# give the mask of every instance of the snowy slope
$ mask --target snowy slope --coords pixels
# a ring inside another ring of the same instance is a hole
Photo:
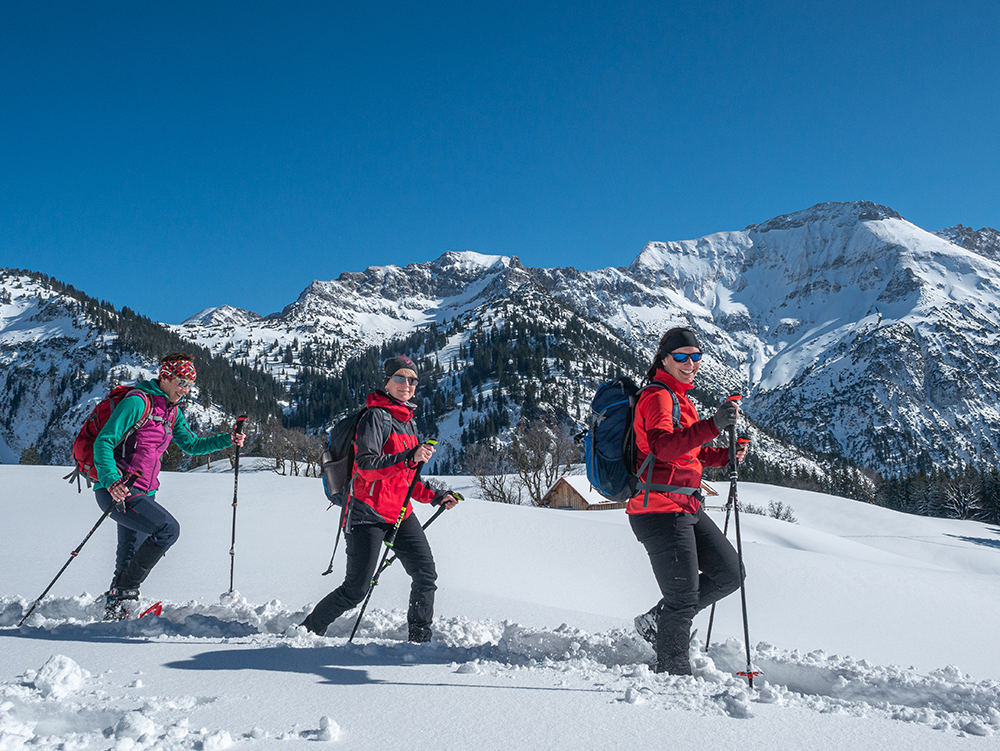
[[[149,578],[143,592],[165,599],[164,617],[117,624],[98,623],[95,596],[107,586],[114,548],[113,529],[101,527],[23,628],[14,626],[99,516],[92,498],[67,491],[56,467],[0,467],[1,558],[5,574],[0,603],[0,748],[312,748],[322,739],[344,748],[491,749],[629,749],[662,745],[716,749],[887,748],[934,749],[994,747],[1000,725],[1000,653],[995,649],[994,626],[1000,616],[1000,530],[980,524],[914,517],[832,497],[748,484],[740,486],[741,499],[759,506],[778,500],[793,508],[798,524],[743,514],[750,633],[756,667],[763,671],[752,692],[734,673],[745,667],[739,597],[720,603],[710,653],[696,658],[694,679],[651,675],[652,652],[630,629],[630,620],[658,597],[648,563],[622,512],[572,512],[467,502],[442,516],[428,532],[440,573],[434,643],[421,646],[402,644],[407,578],[396,566],[385,573],[354,645],[345,643],[352,619],[341,619],[323,639],[291,628],[342,576],[342,552],[333,576],[322,577],[332,547],[333,513],[326,513],[316,481],[248,471],[240,474],[235,576],[239,597],[219,603],[229,583],[232,472],[167,474],[160,498],[181,520],[183,537]],[[704,613],[695,622],[702,640],[707,626]]]
[[[27,276],[0,269],[0,417],[0,463],[17,463],[22,450],[34,444],[40,450],[57,447],[57,454],[68,458],[70,445],[90,408],[108,392],[108,378],[136,379],[154,373],[155,361],[127,355],[115,361],[108,353],[115,345],[115,335],[98,331],[86,317],[76,301]]]
[[[298,340],[303,344],[311,342],[326,346],[335,343],[343,352],[332,368],[364,349],[410,333],[418,327],[461,315],[483,302],[483,293],[495,276],[508,268],[510,258],[467,252],[449,252],[430,264],[412,264],[403,268],[395,266],[370,267],[363,273],[343,273],[334,281],[314,281],[302,292],[297,300],[280,311],[264,318],[226,306],[201,312],[171,329],[213,351],[248,364],[263,359],[261,366],[286,383],[294,383],[298,364],[288,368],[272,354]]]

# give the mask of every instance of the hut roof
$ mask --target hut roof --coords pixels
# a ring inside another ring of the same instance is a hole
[[[592,488],[589,481],[585,475],[564,475],[558,479],[543,497],[547,497],[558,485],[561,482],[565,482],[590,506],[609,504],[613,502],[605,498]]]

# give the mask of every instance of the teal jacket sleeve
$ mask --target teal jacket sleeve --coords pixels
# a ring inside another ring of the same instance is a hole
[[[95,439],[94,446],[94,461],[98,474],[98,487],[106,488],[118,480],[122,479],[114,458],[114,449],[127,433],[139,420],[145,410],[145,404],[142,395],[133,394],[120,401]]]
[[[182,412],[178,411],[172,434],[173,439],[181,450],[188,454],[195,455],[207,454],[223,450],[233,445],[229,432],[203,437],[194,436]]]

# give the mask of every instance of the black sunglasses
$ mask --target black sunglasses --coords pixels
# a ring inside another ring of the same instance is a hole
[[[418,377],[409,377],[398,375],[394,375],[390,377],[392,381],[399,384],[408,384],[415,387],[418,383]]]
[[[690,358],[694,362],[698,362],[702,357],[702,353],[698,352],[699,353],[670,353],[670,357],[672,357],[675,362],[681,363],[685,362]]]

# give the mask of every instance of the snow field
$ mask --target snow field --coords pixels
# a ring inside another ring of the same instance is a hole
[[[296,627],[311,606],[341,581],[343,551],[331,576],[322,577],[332,548],[333,512],[326,513],[317,481],[250,471],[240,477],[234,595],[218,594],[228,588],[232,474],[218,471],[165,475],[160,500],[182,521],[181,539],[147,581],[143,596],[164,600],[163,617],[103,624],[98,596],[110,577],[115,537],[112,527],[100,529],[22,628],[15,625],[100,515],[92,497],[68,490],[55,467],[0,467],[3,582],[0,610],[0,751],[24,748],[204,749],[209,748],[313,748],[319,740],[350,749],[408,744],[416,748],[633,748],[669,738],[690,747],[731,749],[735,739],[752,748],[861,748],[876,744],[917,749],[968,748],[970,743],[995,744],[1000,728],[1000,663],[993,636],[1000,609],[998,530],[986,525],[913,517],[827,496],[745,484],[740,498],[758,506],[777,499],[793,508],[798,525],[751,515],[742,516],[753,663],[762,673],[751,690],[737,672],[746,668],[738,595],[719,603],[710,652],[702,651],[707,615],[697,618],[692,679],[651,674],[652,651],[631,628],[631,617],[655,603],[656,591],[645,555],[620,512],[571,512],[501,506],[470,500],[442,516],[428,532],[440,572],[434,640],[425,646],[404,643],[407,578],[395,565],[384,574],[353,645],[346,642],[354,619],[350,613],[319,638]],[[453,486],[472,497],[467,479]]]

